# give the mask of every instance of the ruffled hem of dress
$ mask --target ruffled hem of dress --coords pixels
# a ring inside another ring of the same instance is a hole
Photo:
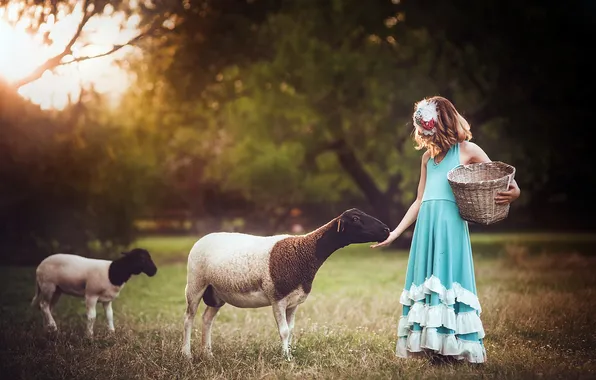
[[[478,333],[478,339],[484,338],[485,333],[481,319],[475,310],[456,314],[453,308],[444,304],[440,304],[433,306],[429,306],[421,302],[415,302],[406,316],[401,316],[398,325],[398,337],[406,336],[412,331],[410,327],[416,322],[422,327],[437,328],[442,326],[454,331],[457,335],[473,333]]]
[[[451,289],[447,289],[441,282],[439,278],[433,275],[425,280],[424,283],[418,286],[412,283],[409,289],[404,289],[400,297],[400,303],[406,306],[411,306],[417,301],[425,299],[426,295],[434,293],[438,294],[439,298],[444,305],[453,305],[456,301],[468,305],[481,313],[482,310],[477,296],[469,290],[464,288],[458,282],[453,282]]]
[[[485,347],[479,342],[461,339],[452,334],[446,334],[438,333],[436,328],[425,328],[421,331],[410,331],[408,336],[398,337],[396,347],[396,356],[403,358],[408,358],[414,356],[415,354],[430,350],[432,352],[452,356],[460,360],[466,360],[471,363],[482,363],[486,362],[487,358]]]

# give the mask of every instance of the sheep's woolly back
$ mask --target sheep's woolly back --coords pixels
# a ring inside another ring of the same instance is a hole
[[[57,286],[65,294],[82,297],[87,293],[98,294],[103,294],[106,289],[111,289],[110,295],[119,291],[122,287],[111,284],[108,277],[108,273],[111,261],[105,260],[87,258],[76,255],[68,254],[55,254],[48,257],[41,262],[36,271],[37,283],[43,289],[48,286]]]
[[[292,235],[279,235],[264,237],[238,233],[218,232],[209,234],[198,240],[191,250],[188,260],[188,274],[187,285],[192,288],[210,284],[219,289],[225,289],[230,292],[246,293],[260,288],[264,277],[269,277],[268,272],[269,253],[274,245],[279,241]],[[197,283],[197,276],[199,272],[202,281],[208,283]]]

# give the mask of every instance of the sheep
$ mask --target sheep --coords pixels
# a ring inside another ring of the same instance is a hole
[[[123,257],[113,261],[87,258],[78,255],[61,253],[50,255],[39,264],[36,270],[36,293],[30,305],[39,307],[44,318],[44,323],[47,330],[52,331],[57,331],[56,323],[52,315],[52,310],[62,294],[85,298],[87,319],[86,335],[92,338],[96,312],[96,305],[98,301],[102,303],[104,308],[110,334],[115,331],[113,319],[112,301],[117,297],[127,281],[133,275],[137,275],[143,272],[151,277],[156,274],[157,268],[150,255],[145,249],[136,248],[128,252],[122,252]]]
[[[191,329],[201,298],[206,305],[202,320],[202,351],[209,357],[213,356],[211,349],[211,331],[214,318],[222,306],[227,303],[239,308],[257,308],[271,306],[282,343],[282,353],[287,360],[291,360],[290,345],[297,306],[305,301],[310,292],[315,275],[327,258],[335,251],[350,244],[385,241],[389,234],[389,228],[379,220],[357,209],[350,209],[312,232],[302,235],[255,236],[247,234],[227,232],[217,232],[206,235],[196,242],[189,253],[187,268],[186,300],[182,352],[187,358],[191,358]]]

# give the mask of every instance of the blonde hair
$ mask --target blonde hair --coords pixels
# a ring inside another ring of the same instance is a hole
[[[433,158],[449,150],[453,145],[467,140],[471,140],[472,136],[469,124],[465,118],[459,114],[454,105],[446,98],[439,96],[436,96],[424,99],[430,102],[433,102],[436,106],[438,118],[438,123],[435,123],[436,132],[431,135],[425,135],[419,130],[423,127],[417,124],[416,119],[413,114],[414,132],[414,139],[417,145],[414,147],[418,150],[425,148]],[[413,106],[415,110],[420,101]]]

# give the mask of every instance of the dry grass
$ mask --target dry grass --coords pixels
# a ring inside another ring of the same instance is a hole
[[[554,378],[577,379],[596,378],[596,336],[593,297],[596,293],[596,258],[578,254],[530,255],[518,246],[508,246],[501,257],[483,257],[478,253],[476,260],[477,281],[484,312],[482,317],[487,333],[486,343],[489,360],[485,365],[453,364],[436,365],[427,360],[402,360],[394,357],[396,320],[401,311],[398,300],[408,257],[403,253],[373,251],[364,246],[345,249],[335,254],[319,273],[311,296],[298,310],[293,363],[284,361],[280,354],[280,345],[270,309],[246,310],[225,306],[216,319],[213,336],[215,359],[207,360],[199,356],[200,318],[196,320],[193,338],[194,359],[190,363],[179,355],[184,304],[185,265],[178,263],[163,265],[155,278],[139,277],[131,281],[114,304],[117,335],[108,337],[103,312],[99,309],[95,340],[83,339],[84,307],[80,300],[63,298],[57,308],[57,321],[61,330],[55,337],[46,336],[41,327],[41,315],[28,307],[33,291],[33,268],[1,268],[0,365],[2,379],[203,379],[245,379],[302,378],[330,379],[435,378],[486,378],[503,379]],[[164,255],[163,262],[177,261]]]

